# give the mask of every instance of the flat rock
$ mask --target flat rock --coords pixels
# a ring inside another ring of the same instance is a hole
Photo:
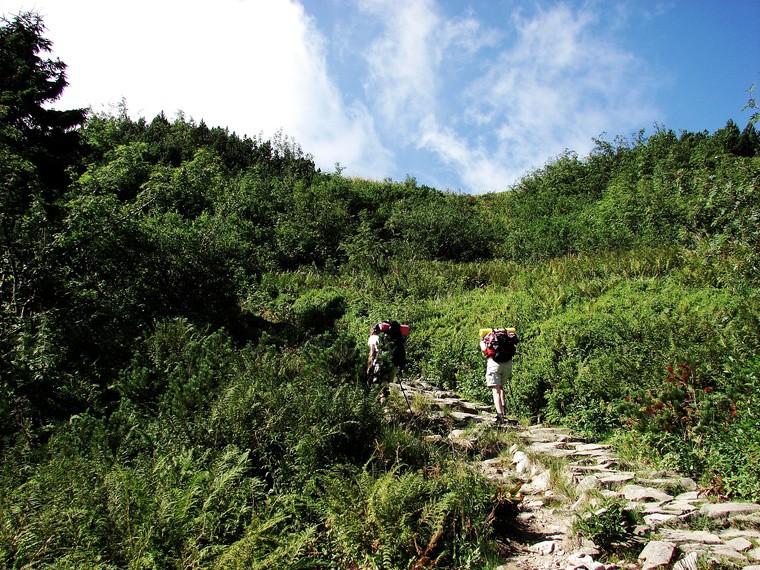
[[[746,562],[746,557],[732,548],[726,545],[718,545],[710,547],[710,551],[711,553],[721,558],[726,559],[737,561]]]
[[[535,498],[534,499],[526,500],[522,503],[523,508],[529,511],[536,511],[544,507],[545,503],[542,499]]]
[[[459,422],[470,422],[481,423],[487,420],[487,417],[472,413],[453,411],[448,415]]]
[[[567,444],[563,441],[551,441],[549,442],[539,442],[531,444],[529,448],[532,451],[539,453],[560,449],[564,450],[568,449]]]
[[[581,541],[581,550],[577,553],[582,554],[586,554],[592,557],[596,557],[601,553],[597,545],[591,540],[584,538]]]
[[[590,451],[609,450],[612,448],[608,445],[579,443],[575,443],[574,448],[578,451]]]
[[[572,453],[573,457],[584,458],[596,458],[602,460],[612,459],[615,457],[609,451],[603,450],[577,450]]]
[[[544,471],[535,477],[527,484],[522,486],[520,490],[525,495],[537,494],[549,489],[549,481],[550,475],[548,471]]]
[[[646,524],[652,527],[657,527],[667,522],[675,520],[677,518],[676,515],[671,514],[657,513],[652,513],[654,514],[645,515],[644,520]]]
[[[743,515],[743,514],[731,516],[732,523],[740,524],[740,523],[753,528],[760,528],[760,512],[757,512],[749,514]]]
[[[673,513],[679,515],[685,513],[689,513],[697,510],[697,507],[687,502],[674,500],[660,505],[664,512]]]
[[[687,477],[674,476],[676,477],[658,478],[650,478],[652,479],[643,478],[639,479],[642,485],[653,487],[680,487],[688,491],[695,491],[697,488],[696,482],[692,479]]]
[[[587,475],[580,480],[576,485],[576,489],[579,494],[584,494],[601,488],[601,483],[598,477],[591,475]]]
[[[466,449],[472,449],[478,441],[477,437],[470,435],[466,436],[463,430],[456,429],[451,431],[448,435],[448,438],[452,445]]]
[[[605,489],[610,489],[614,487],[618,487],[624,483],[632,480],[636,477],[633,473],[623,472],[620,472],[609,475],[601,476],[599,479]]]
[[[688,491],[678,495],[673,499],[676,501],[683,501],[692,503],[699,502],[705,502],[705,500],[699,496],[699,491]]]
[[[676,545],[670,542],[660,541],[650,541],[639,554],[638,559],[642,561],[642,570],[652,570],[662,568],[667,568],[671,561],[675,553]]]
[[[528,458],[527,454],[522,451],[517,450],[519,451],[514,451],[512,457],[512,463],[516,464],[521,462],[527,460]]]
[[[704,531],[685,530],[679,529],[663,529],[662,534],[665,540],[679,544],[695,543],[700,544],[723,544],[723,541],[716,535],[712,533]]]
[[[530,548],[530,550],[544,556],[546,556],[554,552],[556,546],[555,542],[551,541],[544,541],[533,545]]]
[[[724,539],[724,540],[728,540],[739,537],[748,538],[760,539],[760,530],[750,529],[743,530],[741,529],[730,528],[725,530],[720,533],[720,537]]]
[[[736,537],[738,538],[731,539],[725,542],[726,546],[732,548],[738,552],[745,552],[751,550],[753,546],[752,542],[742,537]]]
[[[730,502],[728,503],[705,503],[700,508],[700,513],[712,518],[724,518],[753,513],[760,510],[760,505],[753,503],[740,503]]]
[[[557,441],[566,441],[570,440],[570,436],[566,434],[552,431],[528,431],[523,434],[526,439],[533,443],[545,443]]]
[[[661,502],[651,502],[641,503],[634,501],[630,501],[627,505],[629,509],[639,508],[643,515],[649,514],[660,513],[664,513],[663,507]]]
[[[613,469],[608,468],[598,464],[590,465],[582,465],[572,464],[568,466],[568,467],[571,472],[579,474],[582,473],[587,473],[599,475],[609,475],[617,473],[617,471]]]
[[[590,555],[583,553],[576,553],[567,558],[565,570],[606,570],[606,565],[594,561]]]
[[[756,548],[752,550],[746,553],[746,554],[749,560],[754,561],[760,561],[760,548]]]
[[[480,464],[485,467],[491,467],[500,468],[504,466],[504,459],[499,457],[483,460]]]
[[[647,499],[652,499],[656,501],[667,501],[672,500],[672,496],[658,489],[636,485],[627,485],[622,489],[623,495],[627,500],[640,501]]]

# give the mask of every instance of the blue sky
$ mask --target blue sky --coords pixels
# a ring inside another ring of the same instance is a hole
[[[445,1],[423,0],[215,0],[133,0],[128,3],[98,0],[0,0],[0,9],[5,15],[34,8],[44,16],[56,55],[67,63],[70,86],[59,106],[90,106],[97,112],[110,110],[124,97],[131,114],[151,117],[162,110],[171,117],[181,110],[187,116],[243,134],[270,136],[280,128],[299,143],[325,171],[343,165],[345,175],[378,179],[415,177],[419,182],[443,189],[477,193],[503,190],[566,149],[585,155],[600,134],[610,139],[660,125],[675,130],[716,130],[731,118],[743,128],[750,114],[742,110],[750,84],[760,82],[760,0],[521,2],[514,0]]]

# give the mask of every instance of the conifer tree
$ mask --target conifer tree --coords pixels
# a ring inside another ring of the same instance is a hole
[[[9,19],[0,20],[0,145],[30,162],[36,167],[48,204],[60,195],[66,186],[66,168],[74,162],[80,151],[79,136],[75,129],[83,123],[86,115],[86,109],[56,110],[45,106],[58,99],[67,85],[65,71],[67,66],[58,59],[46,59],[43,55],[51,50],[52,42],[44,37],[45,27],[39,14],[26,12]]]

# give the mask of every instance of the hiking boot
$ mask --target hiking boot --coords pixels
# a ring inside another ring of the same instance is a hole
[[[497,413],[495,422],[497,426],[501,426],[504,425],[504,418],[503,414],[498,414]]]

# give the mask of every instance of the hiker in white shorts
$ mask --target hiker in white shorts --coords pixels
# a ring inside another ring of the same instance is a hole
[[[486,366],[486,384],[492,391],[493,400],[497,415],[497,424],[504,424],[505,404],[503,385],[511,381],[512,373],[512,358],[515,352],[515,347],[519,341],[514,328],[494,329],[483,336],[480,342],[480,348],[483,355],[487,357]]]

